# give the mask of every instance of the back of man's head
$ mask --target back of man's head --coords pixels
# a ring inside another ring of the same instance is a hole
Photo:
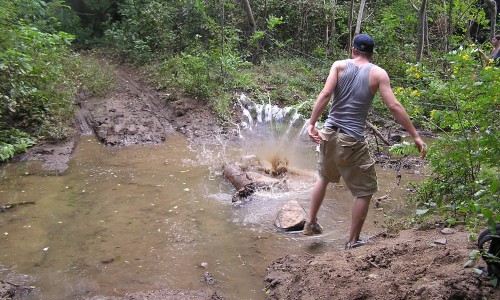
[[[355,49],[363,55],[369,57],[372,55],[374,47],[374,41],[372,37],[370,35],[366,34],[359,34],[354,38],[353,43],[353,48]]]

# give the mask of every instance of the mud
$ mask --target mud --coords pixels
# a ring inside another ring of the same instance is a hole
[[[367,245],[349,250],[332,252],[316,256],[303,255],[287,256],[274,261],[268,268],[265,285],[268,300],[273,299],[500,299],[500,290],[494,287],[486,276],[477,274],[470,268],[464,268],[464,264],[469,258],[469,253],[477,247],[473,242],[469,242],[469,232],[458,229],[452,234],[442,234],[440,228],[425,230],[405,230],[394,236],[381,236],[370,241]]]

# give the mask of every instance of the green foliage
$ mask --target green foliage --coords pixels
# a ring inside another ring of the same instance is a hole
[[[16,38],[9,47],[1,50],[0,55],[0,71],[0,95],[3,101],[0,105],[0,116],[5,118],[11,123],[26,127],[35,125],[32,131],[37,129],[36,127],[52,119],[56,122],[68,116],[69,96],[72,92],[70,82],[64,79],[64,66],[66,62],[66,57],[69,53],[66,48],[71,37],[64,33],[54,34],[43,33],[32,27],[21,25],[12,33]],[[35,132],[39,135],[43,132]]]
[[[414,10],[411,2],[403,0],[397,0],[387,6],[381,7],[378,17],[373,19],[366,27],[365,32],[371,35],[376,42],[376,49],[375,62],[382,66],[393,77],[401,77],[405,75],[401,72],[404,68],[405,63],[414,60],[416,39],[413,38],[417,25],[417,15],[408,13],[409,10]]]
[[[68,131],[67,126],[73,119],[72,99],[75,89],[71,73],[66,72],[66,66],[72,63],[68,47],[73,37],[63,32],[55,33],[54,27],[55,20],[47,11],[47,5],[42,1],[33,1],[23,0],[12,2],[0,2],[6,9],[0,15],[0,78],[0,139],[2,150],[2,160],[10,158],[13,154],[21,152],[31,145],[33,140],[28,138],[25,133],[35,137],[43,137],[62,138]]]
[[[500,222],[500,196],[499,186],[500,176],[498,170],[500,154],[500,121],[498,117],[500,110],[500,101],[498,95],[500,84],[498,69],[490,64],[483,68],[474,58],[477,54],[477,50],[474,45],[458,50],[446,55],[447,67],[441,74],[428,72],[420,78],[428,77],[420,87],[419,92],[407,96],[417,103],[430,100],[435,104],[432,109],[422,110],[422,117],[428,120],[428,125],[444,132],[430,148],[428,158],[433,168],[433,175],[418,188],[417,203],[429,210],[429,213],[435,212],[441,214],[449,225],[464,223],[472,229],[485,224],[492,225]],[[414,77],[418,74],[424,74],[422,67],[410,66],[409,76]]]
[[[229,111],[230,113],[230,108],[232,103],[232,99],[230,94],[228,93],[224,93],[217,97],[216,101],[213,101],[214,105],[214,108],[216,112],[223,120],[228,119]]]
[[[408,142],[403,142],[396,144],[392,145],[389,149],[389,153],[393,155],[404,156],[408,156],[412,154],[417,155],[419,154],[418,151],[414,145]]]
[[[139,63],[146,63],[150,61],[154,55],[163,55],[167,54],[173,50],[176,44],[173,29],[176,19],[175,11],[174,7],[163,1],[135,0],[124,0],[119,7],[119,12],[121,20],[113,23],[105,33],[108,44],[118,51],[124,58],[132,60]]]
[[[54,5],[54,2],[49,2],[51,14],[58,20],[58,25],[55,27],[59,30],[66,32],[75,36],[74,44],[78,45],[80,47],[84,47],[91,43],[92,30],[89,28],[84,28],[81,23],[81,19],[75,11],[71,9],[71,7],[67,5]]]
[[[159,66],[157,72],[158,72],[157,79],[159,88],[172,87],[182,88],[186,94],[196,96],[209,97],[215,88],[210,79],[210,74],[207,53],[201,53],[197,56],[183,53],[181,55],[171,58]]]
[[[248,78],[245,74],[240,73],[241,69],[251,65],[251,64],[242,60],[238,53],[228,48],[222,54],[218,48],[207,51],[200,51],[190,54],[184,53],[167,60],[158,67],[158,74],[156,80],[160,88],[171,87],[176,87],[181,88],[189,95],[198,96],[209,99],[219,94],[223,88],[229,88],[233,89],[245,87],[251,84]]]
[[[259,94],[269,95],[273,102],[285,106],[301,105],[301,111],[308,116],[318,93],[322,88],[328,74],[329,69],[329,65],[323,64],[318,64],[309,60],[301,58],[285,58],[263,61],[260,65],[248,70],[250,76],[254,82],[255,88],[251,90],[255,98],[259,98]]]
[[[30,24],[30,26],[35,27],[39,30],[43,32],[55,33],[58,25],[58,20],[48,12],[49,7],[54,8],[63,5],[63,1],[52,1],[48,3],[44,1],[40,0],[15,0],[13,4],[15,8],[16,14],[16,19],[21,23],[26,24]]]
[[[260,44],[264,43],[265,40],[266,42],[267,35],[272,34],[277,28],[277,26],[282,24],[283,22],[283,18],[281,17],[276,17],[272,15],[268,17],[266,31],[257,31],[250,37],[249,41],[249,45],[250,45],[257,49],[261,49]],[[267,53],[271,51],[272,47],[268,47],[264,49],[263,50],[262,48],[263,52]],[[280,47],[279,43],[275,43],[274,42],[275,46]]]
[[[202,98],[212,103],[221,116],[228,114],[229,105],[227,91],[235,89],[247,89],[251,88],[253,84],[248,75],[242,71],[253,64],[251,64],[243,59],[237,48],[239,41],[239,37],[236,31],[226,26],[224,30],[225,35],[213,39],[207,49],[203,43],[202,36],[197,35],[193,44],[189,51],[183,52],[168,59],[158,65],[154,76],[154,80],[159,88],[179,88],[183,90],[185,94]],[[210,32],[219,32],[221,28],[217,24],[212,24],[209,28]]]
[[[16,154],[25,152],[27,149],[35,144],[35,140],[26,133],[20,131],[20,130],[13,128],[14,129],[2,130],[0,132],[0,161],[5,161],[11,158]]]

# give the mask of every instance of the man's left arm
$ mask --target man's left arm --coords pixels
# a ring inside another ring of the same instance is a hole
[[[398,123],[401,125],[409,132],[413,139],[416,147],[421,154],[422,157],[425,157],[427,149],[425,142],[421,138],[410,119],[405,109],[401,104],[396,98],[394,94],[390,85],[389,77],[385,71],[385,70],[380,69],[377,75],[379,82],[379,91],[382,99],[385,105],[387,106]]]

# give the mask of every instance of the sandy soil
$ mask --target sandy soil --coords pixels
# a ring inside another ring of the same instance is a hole
[[[287,255],[274,261],[268,268],[267,275],[263,280],[263,287],[266,291],[267,299],[500,299],[500,290],[493,288],[486,277],[475,273],[472,269],[463,267],[471,251],[478,248],[469,239],[469,233],[459,229],[450,234],[442,234],[438,228],[423,230],[407,230],[391,236],[380,236],[371,240],[369,244],[356,249],[337,251],[315,256],[303,255]],[[229,141],[236,140],[236,134],[220,125],[215,115],[207,104],[171,91],[157,91],[149,87],[142,78],[141,74],[129,67],[121,66],[117,79],[119,88],[105,99],[91,99],[81,92],[77,102],[79,109],[75,125],[82,134],[94,133],[103,144],[110,146],[123,146],[136,144],[168,142],[168,134],[175,130],[183,133],[192,141],[198,143],[211,143],[217,133]],[[73,149],[78,140],[78,135],[71,139],[57,143],[45,142],[33,148],[26,154],[16,160],[37,160],[42,162],[45,172],[59,174],[65,171]],[[147,291],[115,297],[99,296],[91,299],[227,299],[214,290],[196,291],[163,291]],[[0,299],[20,299],[30,290],[0,280]]]
[[[469,233],[459,229],[453,230],[453,233],[442,234],[440,228],[423,230],[405,230],[394,236],[378,237],[365,246],[349,250],[332,252],[316,256],[302,255],[288,256],[275,260],[268,268],[265,284],[268,299],[441,299],[500,299],[500,290],[493,287],[486,278],[475,273],[469,268],[463,267],[471,251],[477,248],[474,243],[469,242]]]

